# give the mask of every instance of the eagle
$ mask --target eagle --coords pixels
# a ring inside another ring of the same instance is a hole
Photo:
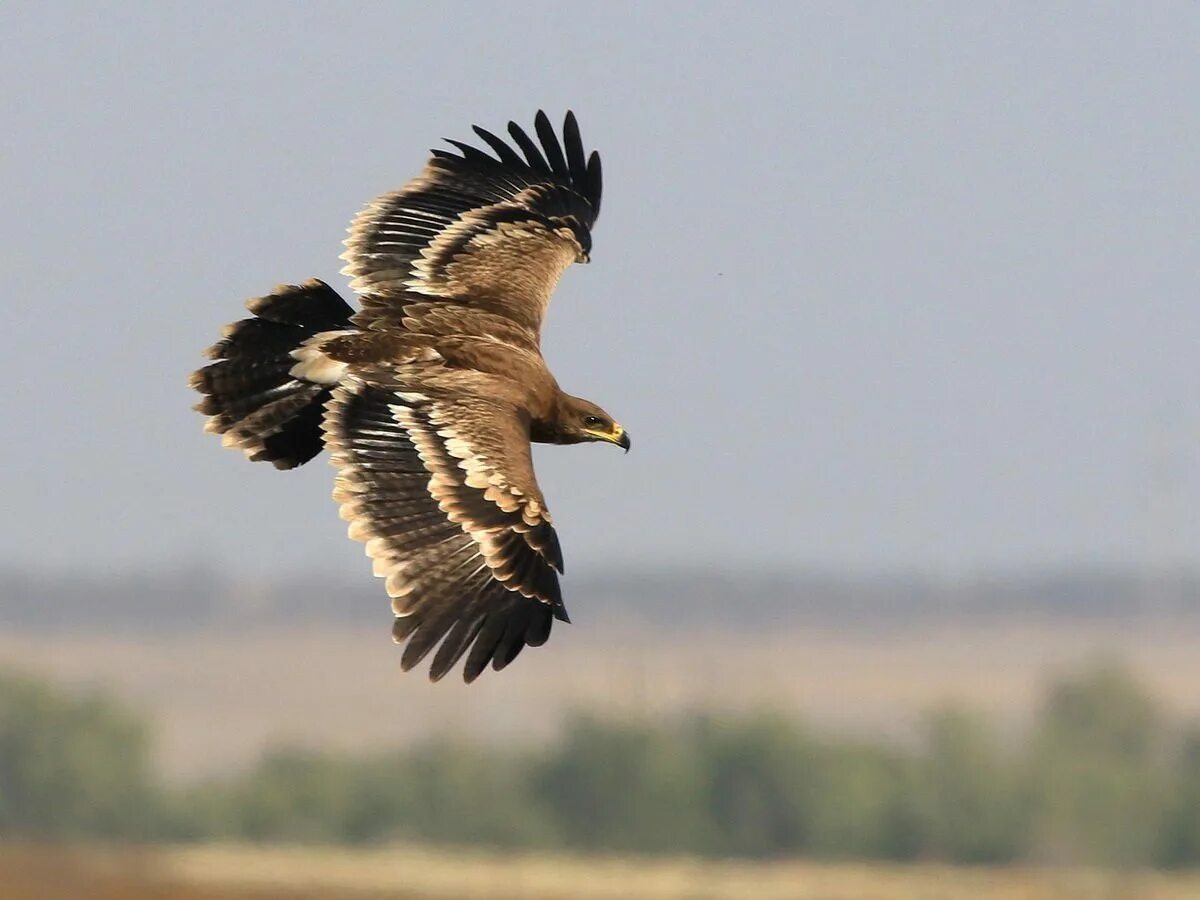
[[[561,391],[540,351],[540,330],[553,290],[571,262],[588,262],[603,189],[599,154],[586,155],[575,116],[567,111],[560,137],[543,111],[533,121],[536,139],[512,121],[506,126],[511,143],[480,127],[472,129],[491,152],[451,139],[453,150],[435,149],[417,178],[367,204],[352,222],[342,258],[360,305],[356,312],[329,284],[313,279],[246,301],[251,316],[226,326],[189,384],[204,397],[195,407],[226,446],[283,470],[300,466],[326,449],[337,472],[333,493],[351,538],[362,542],[392,602],[394,641],[404,645],[400,667],[407,672],[435,650],[428,673],[437,682],[464,657],[464,681],[473,682],[488,666],[501,671],[527,646],[546,642],[554,620],[569,622],[560,588],[563,558],[553,521],[534,474],[530,443],[607,442],[629,451],[630,435],[601,406]]]

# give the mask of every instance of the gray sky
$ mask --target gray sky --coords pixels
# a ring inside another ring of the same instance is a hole
[[[564,388],[600,402],[629,428],[636,447],[627,457],[609,447],[539,448],[537,468],[565,545],[569,573],[617,563],[959,571],[1022,564],[1200,562],[1200,302],[1200,4],[574,4],[477,4],[214,4],[6,4],[0,13],[3,188],[0,243],[5,275],[5,498],[0,563],[98,571],[205,559],[243,574],[369,570],[328,498],[332,470],[320,461],[290,474],[251,464],[203,433],[185,380],[222,324],[240,316],[244,298],[316,275],[344,289],[338,257],[346,223],[363,202],[413,176],[437,139],[574,108],[587,143],[603,152],[607,191],[591,266],[571,268],[560,285],[544,338],[546,355]]]

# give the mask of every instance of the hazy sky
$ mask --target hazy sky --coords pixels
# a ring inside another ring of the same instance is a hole
[[[565,546],[569,573],[617,563],[960,571],[1017,564],[1200,562],[1200,4],[580,4],[25,4],[8,2],[0,13],[3,183],[5,491],[0,563],[98,571],[206,560],[250,576],[289,570],[370,571],[328,497],[333,470],[321,461],[289,474],[249,463],[204,433],[185,380],[223,323],[240,317],[244,298],[314,275],[344,289],[338,257],[346,223],[366,200],[411,178],[437,140],[573,107],[587,143],[603,151],[607,189],[591,265],[568,270],[552,307],[543,346],[563,387],[601,403],[629,428],[635,445],[628,457],[611,447],[539,448],[537,468]]]

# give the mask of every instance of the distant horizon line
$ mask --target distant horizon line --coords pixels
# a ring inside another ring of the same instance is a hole
[[[716,581],[795,583],[818,581],[869,583],[916,583],[947,586],[1003,582],[1021,582],[1063,579],[1114,579],[1130,581],[1200,581],[1200,562],[1140,564],[1091,561],[1032,562],[1003,565],[955,566],[843,566],[809,563],[765,567],[747,562],[721,567],[697,567],[684,561],[656,563],[627,563],[609,570],[593,566],[570,573],[569,580],[577,585],[650,579],[683,582]],[[142,566],[117,565],[110,567],[78,566],[68,570],[56,565],[0,560],[0,579],[27,579],[45,581],[107,582],[134,579],[171,579],[186,575],[232,584],[288,584],[300,581],[341,583],[362,580],[369,585],[373,580],[355,572],[327,567],[290,571],[253,572],[242,567],[227,567],[218,561],[198,559]]]

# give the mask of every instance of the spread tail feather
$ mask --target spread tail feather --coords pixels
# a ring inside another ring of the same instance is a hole
[[[315,278],[300,285],[282,285],[269,295],[249,300],[246,305],[254,317],[229,324],[222,331],[222,339],[205,352],[214,362],[191,375],[190,386],[205,396],[194,408],[209,417],[204,430],[223,435],[224,445],[241,449],[251,460],[272,462],[279,469],[295,468],[316,456],[323,447],[322,417],[324,404],[331,397],[331,387],[292,374],[298,359],[291,354],[318,333],[351,328],[352,308],[329,286]]]

